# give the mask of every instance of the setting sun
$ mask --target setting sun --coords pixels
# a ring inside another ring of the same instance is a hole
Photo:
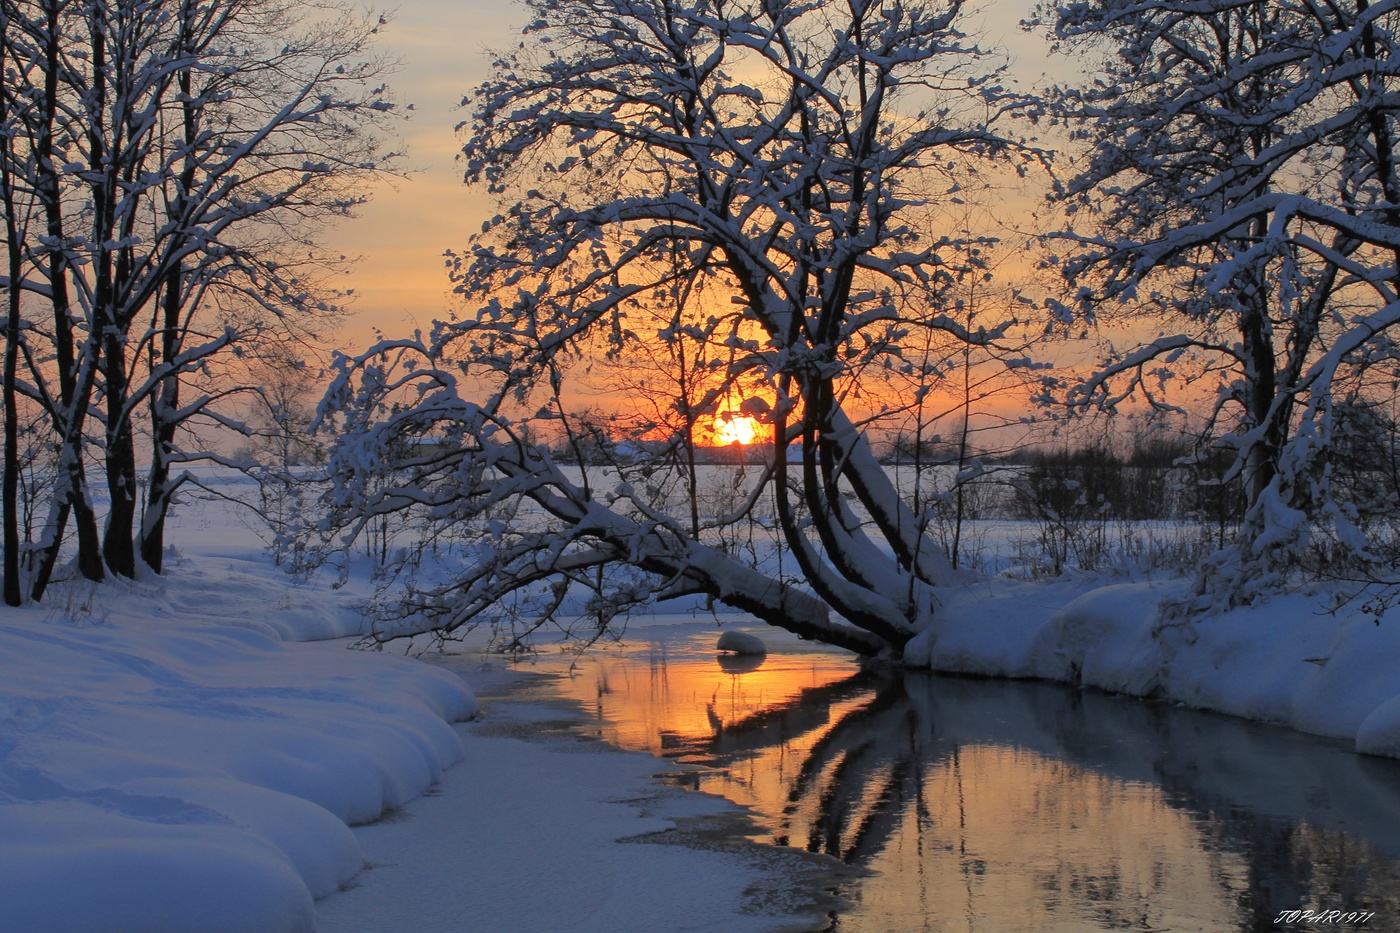
[[[755,442],[758,438],[760,429],[756,420],[750,417],[726,412],[718,416],[715,427],[715,435],[717,443],[724,446],[738,444],[746,446]]]

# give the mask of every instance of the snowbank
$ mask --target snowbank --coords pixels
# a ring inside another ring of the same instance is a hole
[[[400,818],[355,829],[372,865],[352,888],[317,903],[319,933],[520,933],[540,931],[579,933],[633,933],[676,930],[751,933],[825,928],[829,920],[818,887],[835,883],[828,862],[803,851],[749,844],[732,835],[737,808],[721,798],[656,782],[660,762],[648,754],[623,752],[561,731],[534,728],[578,715],[565,705],[537,705],[515,701],[491,704],[488,716],[460,727],[471,763],[445,774],[440,793],[415,800]],[[723,827],[725,832],[704,836],[706,826]]]
[[[1155,697],[1354,742],[1357,752],[1400,757],[1400,611],[1389,614],[1377,625],[1370,616],[1350,607],[1329,614],[1328,593],[1292,594],[1255,606],[1193,621],[1164,623],[1159,608],[1163,601],[1184,595],[1184,582],[1141,582],[1105,586],[1088,580],[1036,584],[996,579],[945,594],[935,624],[908,644],[904,657],[911,666],[949,672],[1044,679],[1085,685],[1125,694]]]
[[[131,597],[138,599],[149,618],[197,619],[203,622],[251,629],[279,641],[324,640],[364,634],[367,623],[358,599],[328,590],[327,585],[301,583],[271,565],[270,561],[260,554],[237,556],[210,556],[202,552],[197,560],[182,560],[171,577],[179,582],[173,586],[162,580],[149,584],[131,584]]]
[[[313,899],[335,891],[361,870],[364,859],[349,824],[366,822],[422,793],[464,750],[449,721],[473,716],[477,703],[458,676],[395,656],[347,651],[340,645],[281,643],[272,635],[324,633],[352,615],[332,595],[275,591],[270,579],[228,568],[186,573],[165,584],[106,585],[84,596],[76,589],[44,607],[0,610],[0,929],[34,931],[301,931],[314,927]]]

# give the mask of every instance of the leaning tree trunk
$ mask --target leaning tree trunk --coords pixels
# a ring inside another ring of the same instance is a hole
[[[52,413],[54,429],[59,438],[59,479],[56,496],[33,559],[32,600],[41,601],[54,571],[70,517],[75,524],[78,544],[77,567],[82,578],[99,582],[105,575],[95,512],[91,505],[83,459],[84,427],[96,360],[95,345],[79,372],[67,275],[67,261],[62,246],[66,241],[61,195],[61,174],[55,159],[54,140],[58,118],[59,90],[62,66],[60,26],[61,0],[44,0],[44,87],[35,142],[37,194],[44,210],[46,232],[49,243],[48,276],[53,323],[53,362],[58,388],[59,411]]]

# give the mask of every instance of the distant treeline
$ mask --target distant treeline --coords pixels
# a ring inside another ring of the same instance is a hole
[[[1230,473],[1235,461],[1234,452],[1215,448],[1200,449],[1189,440],[1153,439],[1136,443],[1125,455],[1103,446],[1018,451],[1006,460],[1025,467],[1017,482],[1019,517],[1035,517],[1047,510],[1062,517],[1137,520],[1188,520],[1221,526],[1236,525],[1243,517],[1245,498],[1241,472]]]

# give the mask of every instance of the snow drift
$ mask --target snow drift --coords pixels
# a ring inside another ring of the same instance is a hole
[[[1163,603],[1187,594],[1184,581],[1107,584],[1088,580],[1028,583],[997,579],[940,594],[943,604],[934,624],[909,643],[904,658],[910,666],[948,672],[1051,680],[1100,688],[1112,692],[1163,699],[1350,741],[1360,753],[1400,757],[1400,613],[1391,612],[1379,621],[1351,606],[1330,613],[1326,590],[1280,596],[1264,604],[1188,620],[1167,620],[1160,611]]]
[[[360,871],[364,861],[349,824],[368,821],[418,795],[462,755],[462,744],[448,722],[475,714],[476,700],[457,676],[404,658],[348,651],[335,644],[283,644],[269,635],[300,615],[319,631],[337,608],[333,598],[281,612],[259,587],[239,587],[233,575],[200,572],[170,583],[158,594],[135,584],[98,614],[6,609],[0,616],[0,929],[35,931],[299,931],[313,928],[313,899],[335,891]],[[249,628],[201,622],[200,605],[227,623],[240,616]],[[178,621],[150,618],[176,605]]]

